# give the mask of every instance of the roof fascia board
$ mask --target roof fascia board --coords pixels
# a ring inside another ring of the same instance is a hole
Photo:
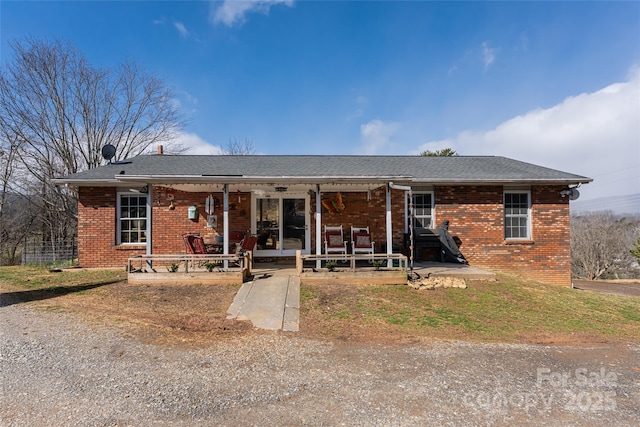
[[[581,177],[562,179],[540,179],[536,180],[528,179],[521,180],[509,179],[480,180],[476,179],[443,180],[435,179],[416,180],[410,177],[386,176],[365,176],[353,177],[339,176],[307,177],[240,177],[218,176],[176,176],[168,175],[164,176],[150,175],[124,176],[118,175],[111,179],[69,179],[61,178],[53,179],[52,182],[57,185],[85,186],[98,187],[116,186],[131,183],[166,184],[212,183],[227,184],[235,184],[242,183],[246,184],[283,183],[291,184],[358,183],[370,182],[381,183],[392,181],[403,184],[416,185],[503,185],[507,184],[530,185],[570,185],[591,183],[594,179]]]
[[[353,182],[357,183],[368,182],[388,182],[389,180],[404,181],[409,181],[413,178],[404,176],[209,176],[195,175],[191,176],[185,175],[116,175],[117,182],[135,182],[158,183],[218,183],[222,184],[247,183],[299,183],[320,184],[330,182]]]
[[[585,184],[593,181],[593,179],[587,178],[579,179],[577,178],[573,179],[523,179],[519,180],[515,179],[496,179],[476,180],[470,179],[466,180],[462,179],[458,180],[440,180],[436,179],[426,180],[412,180],[412,184],[427,185],[502,185],[506,184],[529,185],[560,185],[581,184]]]
[[[94,187],[103,186],[108,187],[112,186],[116,186],[122,182],[115,179],[98,179],[94,180],[80,179],[74,179],[56,178],[51,181],[56,185],[65,185],[82,187],[91,186],[96,186]]]

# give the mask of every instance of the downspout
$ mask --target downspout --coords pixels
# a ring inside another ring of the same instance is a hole
[[[316,186],[316,209],[315,213],[316,239],[316,255],[320,255],[322,251],[322,238],[321,221],[322,223],[321,214],[321,199],[320,186],[318,183]],[[320,258],[317,258],[316,263],[316,268],[321,268],[321,262]]]
[[[229,225],[228,221],[229,201],[229,197],[228,184],[224,184],[223,191],[223,254],[228,256],[229,252]],[[228,269],[228,259],[225,258],[223,264],[224,270]]]
[[[410,255],[410,269],[411,277],[413,277],[414,245],[413,222],[413,199],[412,190],[411,186],[396,185],[392,182],[389,182],[389,187],[395,189],[401,190],[408,191],[409,195],[409,231],[410,239],[409,243]],[[389,195],[388,197],[390,205],[390,191],[388,191]],[[390,211],[389,214],[390,217]]]

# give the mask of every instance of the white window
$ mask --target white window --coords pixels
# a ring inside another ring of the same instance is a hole
[[[530,225],[531,223],[530,216],[530,193],[526,191],[505,191],[504,196],[504,219],[505,239],[531,239]]]
[[[433,228],[433,192],[415,192],[413,195],[413,228]],[[408,233],[409,217],[409,198],[407,192],[407,204],[406,211],[407,223],[407,231]]]
[[[117,215],[118,227],[118,244],[146,243],[147,233],[147,198],[146,194],[134,193],[129,194],[125,193],[120,193],[118,199]]]

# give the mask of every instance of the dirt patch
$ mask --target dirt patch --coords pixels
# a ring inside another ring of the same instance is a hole
[[[11,294],[13,299],[20,299],[20,294],[24,293],[25,298],[33,304],[48,310],[60,310],[70,311],[81,315],[91,322],[112,323],[144,342],[169,345],[175,344],[207,345],[217,341],[255,333],[250,321],[226,320],[226,312],[240,286],[131,285],[123,281],[100,286],[95,286],[75,292],[65,292],[64,289],[16,292]],[[34,292],[40,293],[34,298]]]
[[[29,303],[47,310],[62,310],[79,314],[88,321],[102,324],[111,323],[142,342],[169,346],[175,345],[206,346],[224,340],[266,333],[254,328],[251,322],[225,318],[240,285],[221,286],[189,285],[132,285],[125,281],[111,283],[78,287],[59,287],[47,289],[6,293],[11,299],[11,304]],[[312,310],[303,315],[298,336],[335,342],[341,345],[374,343],[387,344],[402,344],[433,341],[429,338],[410,335],[387,323],[372,324],[363,322],[357,318],[340,318],[341,314],[335,312],[337,307],[349,308],[350,312],[356,312],[357,298],[357,286],[323,286],[324,291],[318,304],[326,309]]]
[[[613,342],[609,339],[604,339],[601,337],[593,334],[583,333],[560,333],[538,332],[534,332],[532,333],[520,335],[518,342],[541,345],[575,346],[595,346],[613,344],[623,346],[622,343],[617,342]]]

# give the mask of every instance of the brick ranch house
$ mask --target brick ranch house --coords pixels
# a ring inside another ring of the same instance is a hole
[[[449,231],[459,243],[461,251],[471,265],[512,273],[540,281],[570,286],[570,231],[569,190],[592,179],[503,157],[487,156],[426,157],[420,156],[302,156],[272,155],[227,156],[163,155],[160,146],[157,154],[137,156],[56,180],[56,184],[70,186],[78,195],[78,242],[79,264],[85,267],[125,266],[128,258],[139,255],[184,253],[183,233],[198,232],[208,241],[221,240],[226,254],[234,230],[262,236],[254,252],[255,257],[290,257],[299,249],[304,253],[323,253],[323,226],[343,226],[345,240],[350,240],[350,227],[369,227],[376,252],[387,253],[408,252],[406,238],[409,228],[409,186],[413,195],[415,227],[434,228],[445,220],[449,221]],[[419,259],[428,259],[429,253],[420,253]]]

